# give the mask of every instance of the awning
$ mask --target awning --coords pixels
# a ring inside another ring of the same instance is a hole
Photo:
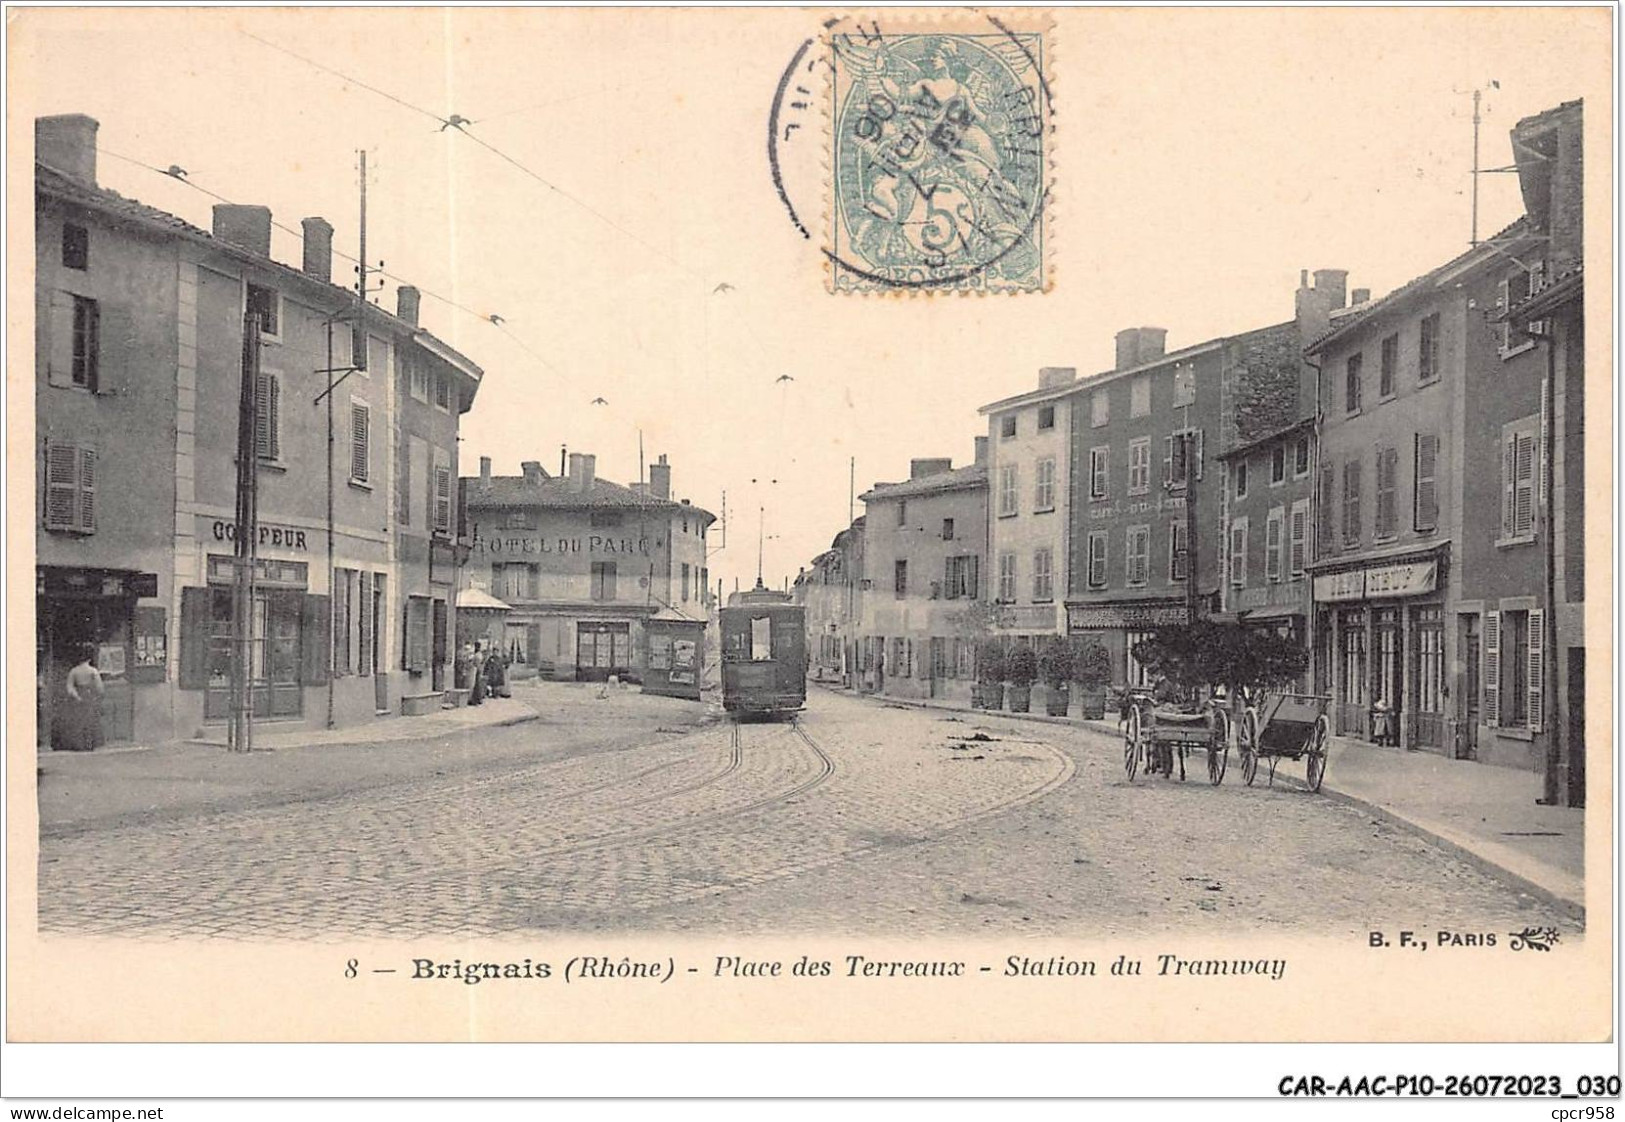
[[[1301,606],[1287,605],[1272,605],[1248,611],[1241,613],[1241,622],[1245,623],[1258,621],[1284,619],[1296,617],[1300,618],[1304,615]]]
[[[456,600],[457,610],[475,610],[510,611],[512,606],[498,599],[482,589],[470,587],[459,591]]]

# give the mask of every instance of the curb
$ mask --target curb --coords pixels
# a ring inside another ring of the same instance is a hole
[[[1485,874],[1570,915],[1584,924],[1586,911],[1585,902],[1560,889],[1555,889],[1455,838],[1449,832],[1419,821],[1377,802],[1323,784],[1320,794],[1340,803],[1358,808],[1457,857]],[[1078,728],[1115,736],[1117,731],[1107,723],[1090,719],[1052,717],[1042,714],[955,708],[917,699],[895,698],[830,689],[830,693],[840,693],[859,699],[912,708],[971,714]],[[1309,788],[1303,780],[1283,774],[1276,777],[1276,783],[1307,792]]]
[[[496,721],[483,723],[446,726],[418,734],[380,739],[375,737],[351,740],[293,743],[267,748],[255,747],[255,751],[277,752],[310,748],[346,748],[366,746],[382,746],[401,743],[410,743],[435,739],[439,736],[513,726],[539,720],[541,715],[533,710]],[[175,743],[198,747],[221,748],[226,747],[223,742],[205,740],[187,739]]]

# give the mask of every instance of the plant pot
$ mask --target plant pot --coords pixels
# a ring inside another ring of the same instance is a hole
[[[1031,686],[1021,686],[1012,684],[1008,688],[1008,709],[1012,712],[1028,712],[1030,706]]]
[[[1086,688],[1080,691],[1080,715],[1087,719],[1101,720],[1105,718],[1107,702],[1107,694],[1104,688],[1091,689]]]
[[[1046,714],[1053,717],[1063,717],[1067,715],[1070,702],[1070,690],[1065,684],[1048,686],[1046,692]]]
[[[997,710],[1002,707],[1004,687],[1002,683],[976,683],[979,698],[978,707],[987,710]]]

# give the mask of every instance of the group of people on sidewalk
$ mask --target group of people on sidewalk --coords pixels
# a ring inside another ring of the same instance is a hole
[[[507,662],[502,653],[484,643],[465,643],[455,664],[456,684],[459,689],[469,689],[467,705],[480,705],[486,697],[511,697],[507,681]]]

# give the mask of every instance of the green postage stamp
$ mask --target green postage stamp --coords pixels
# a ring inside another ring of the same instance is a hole
[[[1025,17],[956,12],[920,17],[898,12],[898,22],[844,20],[831,28],[827,39],[831,77],[827,268],[828,287],[834,293],[918,292],[1017,293],[1046,291],[1050,284],[1047,220],[1051,163],[1048,23]]]

